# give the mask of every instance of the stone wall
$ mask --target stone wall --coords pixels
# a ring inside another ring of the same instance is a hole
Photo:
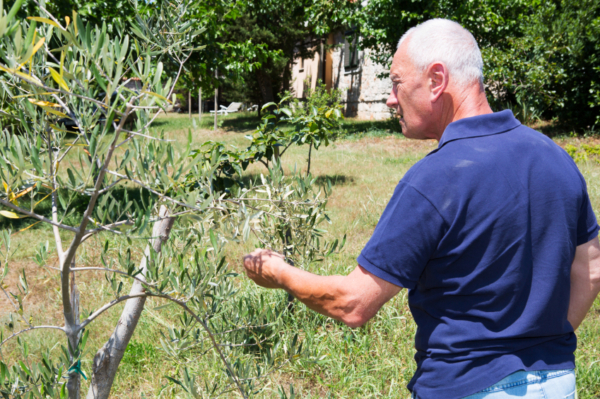
[[[326,60],[321,60],[318,50],[315,54],[313,59],[308,59],[303,61],[296,59],[292,69],[293,82],[292,89],[297,98],[303,97],[305,90],[305,82],[309,81],[312,88],[316,86],[317,79],[321,79],[323,69],[325,69],[325,82],[328,88],[331,87],[341,89],[342,93],[342,101],[345,106],[345,116],[368,120],[385,120],[391,116],[390,110],[385,104],[392,87],[389,78],[381,79],[376,76],[386,71],[386,67],[372,62],[367,51],[359,51],[359,66],[348,70],[344,66],[344,47],[345,37],[342,31],[330,36],[328,43],[337,45],[327,55]],[[323,62],[327,63],[324,68]]]
[[[359,67],[348,70],[344,69],[344,37],[343,33],[336,33],[333,41],[337,45],[331,53],[332,63],[332,86],[342,90],[344,103],[346,107],[345,113],[347,117],[356,117],[360,119],[375,120],[388,119],[391,115],[389,109],[385,104],[392,88],[391,81],[387,78],[381,79],[376,76],[386,71],[386,67],[372,62],[367,51],[359,51]]]

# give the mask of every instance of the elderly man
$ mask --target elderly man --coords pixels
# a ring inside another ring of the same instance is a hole
[[[575,332],[600,291],[600,248],[597,236],[599,228],[588,197],[585,181],[570,157],[550,139],[520,124],[509,110],[493,113],[483,91],[481,54],[473,36],[456,22],[432,19],[408,31],[400,41],[390,72],[394,87],[386,104],[397,111],[406,138],[439,140],[439,146],[409,170],[397,186],[371,238],[358,258],[358,267],[347,276],[318,276],[287,265],[279,254],[260,249],[243,258],[247,275],[262,287],[284,289],[312,309],[355,327],[365,324],[389,299],[407,287],[410,308],[418,327],[415,340],[417,371],[408,386],[416,399],[490,398],[575,398],[574,354],[576,342]]]

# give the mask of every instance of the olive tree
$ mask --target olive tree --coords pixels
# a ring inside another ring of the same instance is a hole
[[[190,55],[202,48],[192,46],[203,33],[184,19],[188,5],[184,0],[176,0],[159,6],[149,17],[137,15],[130,31],[109,35],[105,27],[87,25],[76,13],[62,22],[48,13],[18,21],[14,18],[20,2],[0,16],[0,88],[5,99],[2,112],[10,122],[0,131],[0,215],[9,219],[29,218],[51,226],[58,267],[49,266],[49,244],[40,244],[35,260],[43,267],[56,270],[60,278],[60,304],[64,318],[64,325],[35,325],[27,315],[24,299],[30,290],[24,271],[20,279],[20,286],[10,291],[1,283],[11,267],[11,235],[4,230],[0,287],[15,309],[11,316],[19,320],[0,332],[0,351],[10,342],[16,341],[23,357],[0,360],[0,393],[6,397],[81,397],[81,376],[87,378],[81,362],[92,322],[119,303],[127,301],[114,332],[94,357],[87,398],[108,398],[120,362],[149,296],[172,306],[166,309],[178,312],[179,328],[171,329],[162,344],[169,356],[200,348],[215,355],[223,365],[223,377],[201,385],[186,367],[180,379],[170,378],[192,397],[217,396],[234,390],[244,398],[257,392],[256,382],[280,363],[298,356],[300,347],[296,336],[276,354],[273,348],[260,356],[249,356],[240,349],[259,344],[253,335],[241,333],[272,319],[269,310],[234,298],[238,290],[227,267],[222,245],[249,239],[251,235],[265,246],[285,245],[301,264],[333,251],[338,243],[323,244],[318,224],[325,219],[326,192],[316,187],[313,177],[285,176],[278,162],[259,181],[243,184],[240,180],[225,187],[218,183],[224,169],[223,154],[216,148],[204,157],[198,157],[189,134],[187,145],[180,148],[152,129],[154,119],[167,103]],[[76,273],[90,270],[108,281],[114,298],[90,312],[81,312]],[[60,356],[48,350],[40,355],[40,362],[29,363],[26,333],[50,328],[65,333]],[[77,253],[94,237],[105,237],[100,266],[77,266]],[[139,263],[134,263],[129,250],[109,251],[111,237],[150,241]],[[178,64],[176,75],[165,79],[162,61]],[[38,205],[49,197],[51,203],[50,213],[39,212]],[[129,294],[123,291],[127,281],[133,282]],[[282,232],[294,231],[292,239],[282,237]],[[85,205],[80,213],[74,204],[83,201]],[[140,84],[135,88],[128,84],[134,79]],[[39,10],[46,11],[44,2],[39,2]]]

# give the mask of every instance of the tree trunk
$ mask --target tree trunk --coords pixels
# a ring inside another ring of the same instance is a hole
[[[293,62],[294,58],[293,53],[289,55],[289,60],[284,69],[282,82],[281,93],[282,93],[291,89],[292,73]]]
[[[71,306],[75,323],[79,324],[80,320],[79,305],[79,292],[75,282],[75,273],[72,272],[70,282]],[[80,389],[81,377],[79,373],[76,371],[68,375],[70,376],[67,382],[68,399],[80,399]],[[78,356],[77,350],[81,333],[68,333],[67,335],[69,343],[70,360],[72,364]],[[71,261],[71,268],[75,268],[75,262]]]
[[[308,162],[306,176],[308,177],[309,173],[310,175],[311,159],[311,155],[313,143],[311,142],[309,147],[308,158]]]
[[[214,128],[215,132],[217,130],[218,106],[218,88],[216,87],[216,83],[215,84],[215,91],[214,96],[215,94],[214,101]],[[216,69],[215,72],[215,82],[219,82],[218,81],[218,69]]]
[[[127,301],[115,330],[103,347],[98,351],[93,360],[91,384],[86,399],[107,399],[119,365],[128,344],[132,336],[142,312],[145,302],[145,296]],[[175,219],[171,217],[155,222],[153,229],[152,239],[146,249],[140,265],[142,272],[136,276],[143,280],[147,270],[147,263],[150,256],[150,245],[156,253],[160,253],[162,245],[168,238]],[[139,281],[135,280],[130,291],[130,295],[142,293],[146,290]],[[163,204],[158,215],[162,218],[168,216],[168,210]]]
[[[262,103],[264,104],[275,101],[273,93],[272,82],[271,78],[262,68],[256,70],[256,77],[260,93],[262,99]]]

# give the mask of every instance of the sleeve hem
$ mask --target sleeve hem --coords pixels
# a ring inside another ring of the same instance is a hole
[[[368,261],[361,253],[357,259],[359,265],[370,273],[390,283],[403,288],[412,289],[416,287],[416,282],[400,277],[392,275],[378,267]]]
[[[596,223],[587,233],[583,235],[579,235],[577,238],[577,246],[582,245],[590,241],[597,236],[598,236],[598,233],[600,226]]]

